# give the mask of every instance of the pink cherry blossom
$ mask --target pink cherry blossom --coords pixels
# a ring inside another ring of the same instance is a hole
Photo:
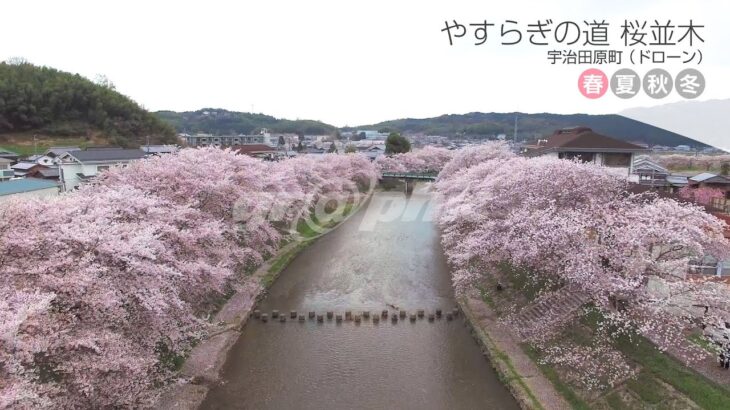
[[[0,204],[0,407],[33,408],[148,407],[159,393],[158,387],[174,380],[175,372],[166,356],[186,354],[197,340],[204,338],[211,325],[206,319],[219,301],[237,290],[254,297],[261,288],[248,274],[277,248],[290,231],[284,228],[295,218],[306,218],[318,200],[347,197],[376,179],[376,168],[361,155],[328,155],[316,159],[307,157],[268,163],[223,149],[185,149],[176,154],[138,161],[124,168],[114,168],[100,175],[94,183],[53,200],[16,200]],[[275,207],[293,210],[270,219],[269,211]]]

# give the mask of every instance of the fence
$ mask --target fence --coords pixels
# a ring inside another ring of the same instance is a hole
[[[730,213],[730,200],[726,198],[714,198],[711,204],[712,207],[722,211],[726,213]]]

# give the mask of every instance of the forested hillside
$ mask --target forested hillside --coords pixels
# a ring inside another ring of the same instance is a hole
[[[705,144],[678,134],[644,123],[618,115],[559,114],[543,113],[530,114],[518,113],[475,113],[444,115],[438,117],[419,119],[408,118],[386,121],[372,125],[357,127],[360,128],[377,129],[384,132],[423,133],[431,135],[454,136],[489,136],[499,134],[513,135],[516,117],[518,139],[530,139],[551,134],[556,129],[575,126],[587,126],[599,133],[628,141],[636,141],[654,145],[676,146],[682,144],[703,148]]]
[[[208,133],[216,135],[239,134],[252,134],[263,128],[268,129],[273,132],[284,133],[294,133],[302,135],[330,135],[335,133],[336,127],[319,121],[307,120],[294,120],[278,119],[270,115],[229,111],[223,109],[205,108],[197,111],[189,112],[160,111],[155,113],[159,118],[173,125],[180,132],[191,133]]]
[[[110,82],[98,84],[77,74],[73,74],[46,67],[40,67],[24,62],[10,63],[2,62],[0,66],[0,137],[9,134],[26,134],[33,131],[46,136],[67,137],[91,136],[100,134],[112,141],[128,145],[132,145],[145,141],[148,135],[153,142],[175,142],[174,129],[148,112],[132,100],[116,91]]]

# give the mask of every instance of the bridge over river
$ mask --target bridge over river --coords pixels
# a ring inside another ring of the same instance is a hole
[[[518,409],[517,403],[499,380],[459,315],[454,320],[382,321],[376,325],[371,320],[356,324],[352,321],[291,321],[287,322],[252,320],[246,325],[225,366],[222,383],[210,391],[202,408],[298,409]],[[372,230],[362,230],[366,209],[361,211],[306,249],[286,268],[259,307],[263,313],[276,309],[288,315],[290,311],[307,312],[382,310],[393,306],[415,312],[417,308],[432,312],[439,308],[450,311],[456,305],[445,260],[440,247],[438,231],[426,214],[431,196],[427,189],[430,184],[420,184],[407,200],[411,201],[402,220],[375,224]],[[401,192],[378,192],[372,197],[370,205],[379,207],[396,206],[407,197]]]
[[[435,181],[437,174],[435,173],[404,172],[403,172],[381,172],[381,178],[391,178],[408,180],[423,181]]]

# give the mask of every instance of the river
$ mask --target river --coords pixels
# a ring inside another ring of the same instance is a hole
[[[425,318],[413,323],[406,319],[393,323],[388,319],[376,324],[369,320],[362,323],[308,320],[304,323],[250,320],[233,349],[223,371],[223,382],[210,392],[202,408],[298,409],[518,409],[516,402],[500,382],[460,315],[453,322],[443,318],[430,322]],[[372,213],[363,209],[299,254],[281,274],[259,306],[263,313],[277,309],[288,316],[290,310],[324,312],[331,309],[342,315],[346,309],[380,311],[388,304],[412,311],[422,309],[433,312],[437,307],[448,311],[456,306],[437,228],[429,219],[429,184],[419,184],[410,198],[402,219],[374,224],[370,230],[363,230],[363,220]],[[401,192],[375,192],[368,206],[383,210],[397,210],[407,201]]]

